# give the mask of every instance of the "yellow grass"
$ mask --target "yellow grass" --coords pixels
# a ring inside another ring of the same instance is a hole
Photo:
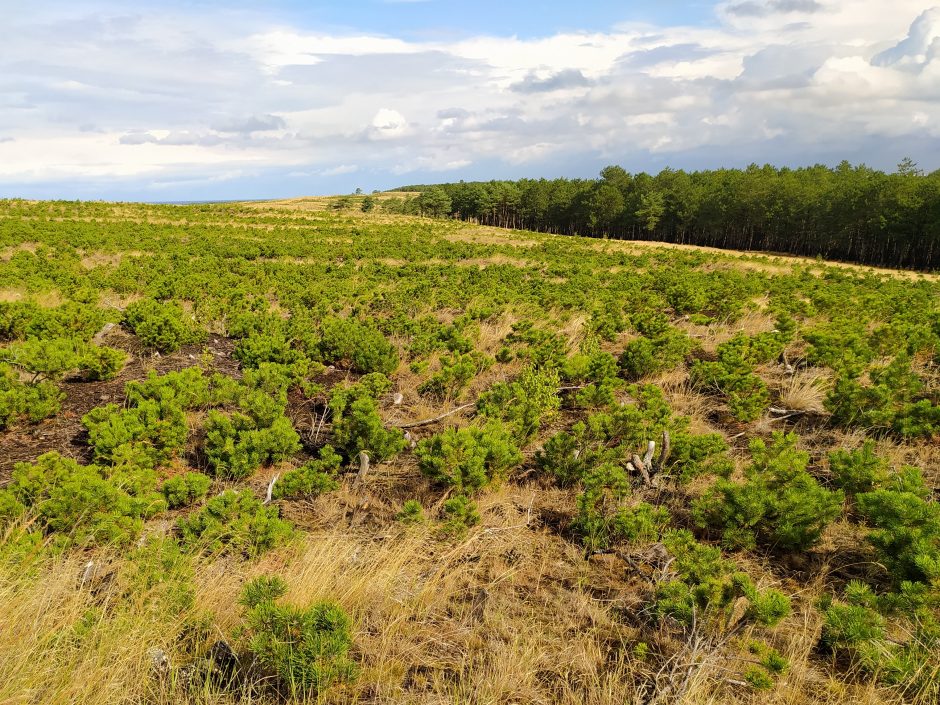
[[[816,413],[825,412],[824,402],[831,380],[829,375],[817,369],[810,369],[797,371],[785,382],[780,391],[779,404],[783,409]]]

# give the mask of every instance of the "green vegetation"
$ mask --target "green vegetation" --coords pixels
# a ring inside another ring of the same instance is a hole
[[[421,192],[409,201],[393,202],[395,210],[439,217],[447,215],[488,225],[571,235],[587,235],[789,253],[876,264],[934,269],[940,262],[932,214],[940,201],[940,171],[925,175],[907,163],[891,174],[843,162],[833,169],[822,165],[796,169],[752,165],[747,168],[689,172],[668,168],[655,175],[643,173],[631,174],[618,166],[608,166],[596,180],[573,179],[466,182],[431,186],[415,185],[400,187],[403,192]]]
[[[198,342],[204,336],[186,320],[182,307],[174,303],[163,303],[152,300],[141,300],[130,305],[125,312],[124,321],[127,325],[144,344],[165,353],[175,351],[185,344]]]
[[[287,586],[278,578],[259,577],[246,585],[240,601],[245,608],[245,636],[248,641],[248,649],[262,668],[269,670],[285,685],[293,696],[305,697],[323,691],[332,681],[353,678],[357,671],[355,664],[347,657],[352,643],[350,619],[339,606],[324,601],[304,609],[275,602],[286,592]]]
[[[223,551],[243,554],[249,557],[260,555],[289,539],[293,534],[290,524],[279,518],[279,509],[274,506],[264,506],[249,490],[237,491],[229,490],[213,498],[200,510],[179,520],[178,524],[182,543],[187,550],[213,553]]]
[[[84,466],[53,451],[39,457],[35,463],[19,463],[14,470],[10,484],[0,491],[0,517],[9,521],[26,517],[30,530],[53,536],[57,545],[128,544],[141,534],[144,519],[152,517],[167,507],[162,495],[156,492],[156,474],[147,468],[125,467],[113,471],[96,466]]]
[[[770,447],[760,440],[751,442],[752,463],[745,472],[746,481],[741,484],[722,478],[695,504],[694,511],[698,524],[723,530],[723,544],[730,548],[755,548],[758,542],[784,550],[805,550],[817,542],[828,523],[841,514],[844,494],[826,490],[806,471],[809,455],[796,449],[797,437],[793,434],[784,435],[778,432],[774,436]]]
[[[485,426],[462,429],[452,429],[419,442],[415,452],[421,471],[434,480],[455,488],[459,492],[475,492],[498,480],[503,479],[510,470],[521,462],[522,456],[502,424],[491,422]]]
[[[440,217],[449,214],[549,228],[576,213],[597,232],[718,238],[701,214],[719,174],[628,177],[608,170],[602,182],[448,186],[411,195],[379,194],[309,202],[185,206],[0,202],[0,604],[0,698],[98,705],[118,692],[135,702],[500,702],[751,702],[808,693],[808,702],[934,703],[940,692],[940,506],[935,500],[940,453],[940,284],[935,279],[808,262],[485,229]],[[773,244],[761,208],[803,197],[759,190],[747,208],[708,217],[728,225],[725,243]],[[817,178],[836,191],[863,170],[746,171],[720,177],[766,188]],[[582,200],[541,216],[523,210],[544,186],[560,204],[566,189]],[[470,212],[466,195],[491,191],[506,200],[521,186],[534,188],[524,199]],[[865,249],[874,261],[896,256],[923,232]],[[680,218],[673,198],[684,182],[705,200]],[[804,235],[824,229],[817,210],[803,210]],[[934,177],[911,176],[910,189],[927,189]],[[841,248],[837,226],[821,251]],[[437,220],[397,216],[411,207]],[[909,188],[889,176],[879,188]]]

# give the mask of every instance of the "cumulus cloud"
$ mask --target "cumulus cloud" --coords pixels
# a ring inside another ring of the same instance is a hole
[[[717,7],[715,23],[696,27],[625,24],[602,31],[557,33],[541,37],[470,36],[452,40],[412,39],[293,26],[258,14],[221,17],[169,10],[153,15],[104,6],[86,13],[79,4],[62,14],[34,7],[9,18],[0,68],[0,195],[87,184],[89,196],[122,186],[140,198],[150,189],[244,189],[235,195],[256,195],[262,185],[278,196],[278,183],[301,189],[305,178],[319,191],[394,185],[400,174],[472,178],[593,173],[605,163],[620,162],[632,170],[745,164],[755,160],[800,163],[849,159],[887,167],[911,151],[925,167],[940,166],[940,7],[928,10],[917,0],[728,0]]]
[[[372,120],[369,134],[371,138],[380,140],[387,139],[393,139],[401,137],[407,133],[408,129],[408,122],[402,114],[395,110],[387,108],[381,108],[376,113]]]
[[[883,67],[894,66],[915,68],[919,69],[932,62],[940,53],[940,6],[924,11],[913,23],[908,33],[907,37],[892,47],[881,52],[874,57],[872,61],[874,65]]]

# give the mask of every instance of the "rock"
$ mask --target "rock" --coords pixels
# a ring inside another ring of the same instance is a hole
[[[152,670],[157,676],[162,677],[168,674],[170,670],[170,662],[168,657],[162,649],[156,647],[152,647],[147,652],[150,662]]]

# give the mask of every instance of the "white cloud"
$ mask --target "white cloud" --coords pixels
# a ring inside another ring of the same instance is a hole
[[[395,110],[385,108],[381,108],[376,113],[371,122],[370,136],[374,139],[394,139],[404,136],[408,131],[408,122],[402,114]]]
[[[768,160],[814,162],[838,157],[879,162],[900,158],[915,143],[922,166],[940,166],[940,8],[927,9],[917,0],[728,0],[717,8],[718,23],[708,27],[623,24],[604,32],[567,32],[539,38],[479,36],[453,41],[420,41],[362,33],[343,34],[270,22],[262,15],[139,14],[121,10],[71,8],[67,16],[32,8],[12,16],[0,61],[0,179],[6,192],[20,184],[89,179],[161,184],[248,179],[265,172],[328,178],[372,175],[389,183],[389,174],[446,172],[496,177],[525,170],[534,175],[592,171],[599,161],[622,161],[629,169],[673,162],[712,165]]]

